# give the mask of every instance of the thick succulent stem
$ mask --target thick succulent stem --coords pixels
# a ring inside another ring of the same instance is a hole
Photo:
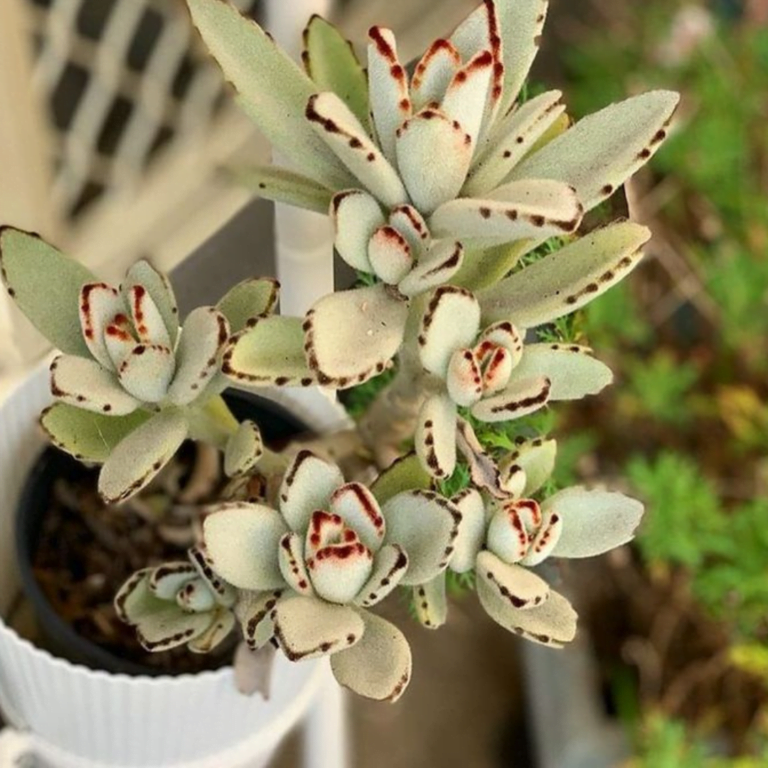
[[[401,445],[413,436],[417,416],[422,404],[431,391],[430,377],[422,368],[418,354],[418,329],[423,311],[423,300],[416,299],[410,309],[404,343],[398,356],[398,371],[393,381],[380,392],[368,411],[359,423],[358,428],[363,441],[373,453],[377,464],[381,468],[385,468],[402,454]]]

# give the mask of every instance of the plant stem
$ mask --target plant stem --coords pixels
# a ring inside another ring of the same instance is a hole
[[[205,401],[204,405],[189,410],[188,415],[190,427],[190,437],[194,440],[207,443],[223,450],[228,440],[238,429],[239,423],[230,410],[221,396],[217,395]]]

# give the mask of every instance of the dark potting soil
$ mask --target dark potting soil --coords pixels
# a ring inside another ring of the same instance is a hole
[[[141,494],[120,506],[106,506],[96,491],[98,471],[72,464],[67,476],[56,479],[33,559],[35,577],[54,609],[79,635],[122,659],[149,666],[159,672],[190,673],[221,667],[231,660],[231,648],[205,655],[195,654],[183,647],[161,653],[149,653],[140,646],[133,629],[119,620],[113,606],[114,596],[128,577],[137,570],[169,561],[186,559],[186,549],[195,543],[202,510],[205,504],[218,500],[224,482],[219,456],[204,456],[189,445]]]

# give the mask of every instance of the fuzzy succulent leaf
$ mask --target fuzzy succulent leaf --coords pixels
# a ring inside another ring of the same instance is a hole
[[[443,479],[451,476],[456,466],[456,438],[457,408],[452,399],[442,392],[427,397],[419,412],[414,435],[415,450],[423,468],[433,477]]]
[[[187,405],[198,397],[219,369],[221,351],[229,336],[229,324],[224,314],[214,307],[201,307],[192,311],[185,320],[176,354],[176,371],[167,393],[170,403],[181,406]]]
[[[486,526],[486,517],[485,506],[482,496],[476,489],[469,488],[450,499],[460,512],[462,516],[458,535],[454,544],[454,552],[450,562],[450,569],[457,573],[465,573],[473,570],[477,556],[481,549],[485,538]]]
[[[58,401],[86,410],[116,416],[126,416],[137,410],[142,403],[124,390],[114,373],[106,369],[99,363],[94,360],[73,355],[63,355],[54,359],[51,365],[50,389]]]
[[[248,189],[261,198],[301,208],[323,214],[327,213],[333,194],[331,190],[309,177],[287,169],[270,166],[257,165],[241,168],[230,168],[227,173],[237,183]]]
[[[364,127],[339,96],[329,91],[311,96],[305,112],[310,125],[366,189],[389,206],[395,206],[407,202],[408,196],[398,173],[379,147],[370,137]]]
[[[384,285],[378,285],[331,294],[323,298],[309,310],[305,324],[307,343],[307,356],[311,370],[316,371],[319,382],[341,389],[364,382],[383,371],[402,345],[408,312],[408,304],[390,294]]]
[[[217,304],[217,308],[224,316],[229,324],[230,333],[235,334],[245,329],[251,322],[270,315],[276,307],[279,295],[279,283],[271,278],[250,278],[241,282],[228,291]],[[323,212],[328,211],[326,206]]]
[[[406,552],[409,561],[408,568],[401,581],[405,587],[428,583],[446,568],[454,550],[454,542],[458,534],[462,514],[450,501],[434,493],[422,491],[407,491],[392,498],[381,509],[387,522],[387,542],[399,545]]]
[[[301,318],[277,316],[259,318],[251,322],[250,326],[232,338],[223,356],[222,371],[228,376],[246,385],[264,386],[272,384],[279,386],[308,386],[315,381],[314,375],[307,365],[304,349],[304,335]]]
[[[434,291],[422,318],[419,339],[419,353],[422,364],[426,370],[444,378],[451,358],[456,349],[470,346],[474,341],[480,328],[481,307],[475,297],[467,290],[452,286],[444,286]]]
[[[308,75],[321,91],[330,91],[338,94],[365,127],[369,127],[368,100],[368,83],[366,73],[357,56],[351,43],[345,39],[335,26],[316,14],[310,20],[304,32],[304,51],[302,55],[303,62]]]
[[[462,191],[465,196],[476,197],[501,184],[520,160],[525,156],[565,110],[565,106],[561,103],[562,93],[558,91],[549,91],[531,99],[503,118],[494,129],[487,146],[473,166]]]
[[[532,328],[576,311],[601,294],[629,273],[639,262],[642,256],[641,248],[650,239],[650,232],[646,227],[630,222],[620,222],[595,231],[505,278],[496,284],[477,293],[485,323],[509,320],[520,328]]]
[[[280,599],[275,610],[275,637],[288,658],[293,661],[316,658],[349,648],[360,641],[365,630],[365,625],[361,616],[352,607],[330,604],[312,597],[288,596]]]
[[[289,157],[307,175],[324,184],[330,182],[335,187],[345,187],[352,179],[305,120],[305,108],[308,100],[316,90],[315,84],[272,39],[259,25],[244,17],[230,3],[205,0],[189,0],[188,4],[194,22],[208,49],[220,65],[227,79],[237,91],[240,104],[272,144]]]
[[[181,587],[197,577],[197,570],[191,562],[187,561],[165,563],[153,569],[150,574],[148,586],[155,596],[162,600],[173,600]]]
[[[157,344],[139,344],[134,347],[125,358],[118,369],[118,377],[123,388],[140,401],[148,403],[158,403],[164,399],[168,393],[168,389],[175,372],[175,356],[169,347]]]
[[[41,426],[55,446],[78,459],[92,463],[101,464],[105,462],[119,443],[151,418],[151,414],[145,411],[138,410],[127,416],[107,416],[62,403],[57,403],[44,411],[41,416]]]
[[[145,290],[158,311],[168,335],[170,345],[175,345],[179,327],[177,302],[171,285],[167,277],[146,260],[140,260],[130,267],[121,286],[121,293],[127,296],[135,287],[140,286]]]
[[[236,588],[258,591],[279,589],[285,585],[278,562],[279,541],[288,530],[284,521],[276,511],[263,505],[233,502],[213,509],[203,521],[203,533],[206,549],[217,573]]]
[[[409,645],[405,637],[399,629],[384,619],[366,612],[364,616],[364,633],[362,639],[351,648],[334,653],[331,659],[331,667],[335,677],[339,684],[350,689],[356,693],[375,700],[394,702],[403,694],[411,677],[412,659]]]
[[[3,227],[0,231],[0,274],[10,296],[25,315],[53,346],[64,353],[85,357],[91,356],[84,339],[80,322],[80,291],[85,284],[96,282],[95,278],[89,270],[48,244],[37,235],[10,227]]]
[[[457,196],[465,181],[472,159],[471,138],[462,127],[439,110],[429,107],[404,123],[398,131],[396,147],[398,166],[410,198],[423,215],[427,215]]]
[[[380,505],[385,504],[389,499],[406,490],[425,490],[431,487],[432,477],[423,469],[420,459],[412,453],[399,458],[383,471],[381,473],[371,486],[371,490]]]
[[[263,454],[264,448],[260,430],[255,422],[247,420],[240,424],[236,432],[229,440],[225,449],[224,464],[225,475],[232,478],[245,476],[252,471]]]
[[[274,635],[274,613],[278,599],[282,596],[282,591],[257,592],[242,593],[235,607],[235,613],[241,625],[244,639],[251,650],[259,650],[268,644]]]
[[[378,228],[384,225],[386,220],[379,204],[373,196],[362,190],[349,190],[339,193],[333,198],[331,212],[335,234],[335,246],[342,259],[353,268],[365,272],[373,272],[368,255],[369,242]]]
[[[354,602],[364,607],[370,607],[380,602],[392,592],[399,584],[408,567],[408,558],[405,552],[400,546],[389,544],[383,546],[377,554],[373,570],[368,580],[360,590]]]
[[[546,600],[537,607],[522,609],[516,608],[494,588],[487,585],[485,581],[478,579],[476,587],[479,600],[489,617],[506,629],[531,641],[552,647],[562,647],[574,639],[577,625],[577,615],[567,599],[551,589]]]
[[[531,571],[519,565],[506,563],[492,552],[487,550],[480,553],[477,558],[476,569],[478,580],[484,583],[489,590],[496,593],[498,597],[509,602],[514,609],[529,609],[541,605],[548,597],[550,593],[550,587],[545,581]]]
[[[557,445],[555,439],[545,440],[537,438],[518,443],[514,451],[507,455],[500,463],[500,469],[515,466],[521,467],[525,474],[525,484],[520,493],[521,496],[529,497],[541,488],[551,475],[554,470],[557,451]]]
[[[440,573],[431,581],[413,588],[413,598],[416,617],[423,626],[429,629],[437,629],[445,624],[447,620],[448,608],[446,593],[446,573]]]
[[[429,221],[434,236],[467,239],[476,239],[507,243],[513,240],[532,238],[559,236],[575,231],[581,221],[582,208],[573,188],[561,182],[543,179],[525,179],[506,184],[481,199],[464,198],[451,199],[435,211]]]
[[[293,531],[307,531],[312,514],[317,510],[327,509],[334,491],[344,484],[344,476],[335,464],[325,461],[308,450],[303,450],[298,453],[285,473],[279,493],[281,513]]]
[[[551,554],[555,557],[580,558],[595,556],[631,541],[645,511],[641,503],[620,493],[586,489],[577,487],[563,490],[548,499],[542,507],[542,511],[555,513],[562,519],[562,531],[559,539]]]
[[[479,420],[492,423],[506,421],[522,417],[534,412],[548,403],[551,384],[549,379],[543,376],[516,378],[500,393],[483,399],[471,408],[472,415]]]
[[[679,94],[668,91],[651,91],[612,105],[584,118],[564,133],[524,160],[512,171],[511,179],[540,178],[557,179],[574,186],[585,210],[589,210],[615,191],[653,155],[667,136],[666,130],[679,101]]]
[[[510,384],[532,378],[544,377],[550,381],[549,401],[575,400],[598,393],[613,381],[613,373],[606,365],[591,355],[591,349],[582,346],[541,343],[526,345],[520,362],[515,368],[510,378]]]
[[[353,482],[344,485],[335,490],[331,497],[330,504],[330,511],[340,516],[346,525],[354,530],[364,545],[374,552],[380,548],[385,534],[385,521],[381,514],[380,507],[373,493],[365,486],[357,482]]]
[[[235,629],[236,619],[233,613],[228,610],[220,609],[215,612],[212,622],[209,627],[201,634],[196,637],[188,643],[188,649],[194,653],[204,654],[210,652],[222,643],[231,633]]]
[[[99,493],[107,503],[120,503],[137,493],[149,483],[171,459],[188,435],[188,425],[184,414],[178,411],[169,410],[158,413],[132,431],[114,447],[101,469],[98,485]]]
[[[413,268],[398,285],[398,290],[405,296],[412,297],[425,292],[449,281],[461,268],[464,261],[464,248],[460,242],[448,240],[440,240],[433,243]]]

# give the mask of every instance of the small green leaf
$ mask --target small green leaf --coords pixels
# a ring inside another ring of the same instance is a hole
[[[383,471],[372,485],[371,490],[381,506],[399,493],[409,490],[427,490],[431,485],[431,477],[422,467],[419,459],[413,452],[396,461]]]
[[[261,198],[288,204],[323,214],[328,213],[333,192],[323,185],[301,174],[272,166],[252,166],[243,168],[231,168],[229,171],[234,181],[251,190]]]
[[[108,416],[95,413],[62,403],[57,403],[43,412],[41,419],[41,425],[55,446],[81,460],[93,463],[103,463],[122,440],[147,421],[151,415],[145,411],[138,411],[126,416]]]
[[[245,329],[250,321],[270,315],[273,311],[277,303],[279,295],[279,283],[271,278],[252,278],[243,281],[231,288],[218,303],[217,307],[228,320],[231,334],[237,333]]]
[[[366,73],[356,55],[351,43],[343,37],[337,28],[316,14],[310,21],[304,33],[305,50],[303,58],[308,75],[317,85],[319,91],[332,91],[339,95],[364,126],[369,128],[368,100],[368,83]]]
[[[65,353],[86,357],[92,357],[83,337],[79,314],[81,289],[85,284],[98,282],[96,277],[86,268],[48,244],[37,235],[9,227],[0,229],[0,270],[3,282],[17,305],[26,316],[53,346]]]

